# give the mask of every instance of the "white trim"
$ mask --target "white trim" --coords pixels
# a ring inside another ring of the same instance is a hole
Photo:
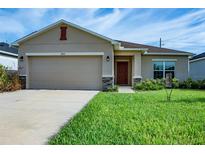
[[[42,53],[37,52],[33,53],[26,53],[26,56],[103,56],[104,54],[104,52],[56,52]]]
[[[69,22],[65,20],[62,19],[58,21],[39,30],[38,31],[31,34],[16,41],[11,44],[14,45],[18,46],[19,44],[20,43],[21,43],[38,35],[50,29],[52,29],[52,28],[61,24],[66,24],[70,26],[81,30],[91,34],[95,36],[108,41],[112,43],[113,44],[118,44],[120,43],[116,41],[102,35],[89,30],[85,28],[79,26],[75,24]]]
[[[18,57],[18,54],[16,54],[8,52],[1,50],[0,49],[0,53],[2,53],[6,55],[9,55]]]
[[[129,62],[131,60],[129,59],[116,59],[115,62]]]
[[[24,77],[28,76],[25,74],[21,75],[21,74],[18,76],[26,76]]]
[[[115,77],[112,75],[102,75],[102,77]]]
[[[177,59],[152,59],[152,61],[177,61]]]
[[[149,49],[147,48],[130,48],[118,47],[120,48],[116,48],[115,50],[124,51],[147,51]]]
[[[160,53],[154,52],[156,53],[152,52],[154,53],[145,53],[142,55],[188,55],[186,56],[191,55],[193,54],[190,53],[166,53],[162,52],[164,53]]]
[[[201,57],[203,58],[193,59],[195,60],[189,60],[190,63],[201,60],[205,60],[205,57]]]
[[[142,76],[134,76],[131,78],[142,78]]]

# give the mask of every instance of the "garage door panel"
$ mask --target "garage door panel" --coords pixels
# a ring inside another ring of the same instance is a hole
[[[29,57],[29,82],[30,88],[41,89],[96,89],[100,90],[102,87],[101,79],[102,75],[102,58],[99,56],[83,57],[79,56],[77,57]]]

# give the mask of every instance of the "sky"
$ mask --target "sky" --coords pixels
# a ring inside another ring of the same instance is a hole
[[[113,39],[128,41],[155,46],[159,46],[159,40],[162,39],[162,47],[174,49],[191,52],[197,54],[205,52],[205,9],[121,9],[115,8],[113,9],[0,9],[0,42],[6,42],[10,43],[32,32],[40,29],[61,19],[77,24],[83,27]]]

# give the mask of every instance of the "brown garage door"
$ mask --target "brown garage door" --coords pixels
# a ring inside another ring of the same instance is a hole
[[[29,57],[29,88],[38,89],[89,89],[98,90],[102,89],[102,57],[100,56],[77,56],[51,57],[47,56],[49,57]]]

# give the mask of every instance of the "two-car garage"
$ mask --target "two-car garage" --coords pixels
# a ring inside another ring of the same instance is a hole
[[[18,54],[19,60],[18,62],[19,74],[22,85],[27,89],[42,89],[77,90],[104,90],[113,83],[114,62],[113,64],[114,53],[113,49],[114,45],[119,46],[118,42],[89,30],[64,20],[61,20],[37,31],[20,39],[13,43],[13,45],[18,47]]]
[[[86,90],[84,89],[95,90],[101,90],[102,88],[102,56],[29,56],[28,59],[28,82],[29,88],[34,89],[81,89]]]

